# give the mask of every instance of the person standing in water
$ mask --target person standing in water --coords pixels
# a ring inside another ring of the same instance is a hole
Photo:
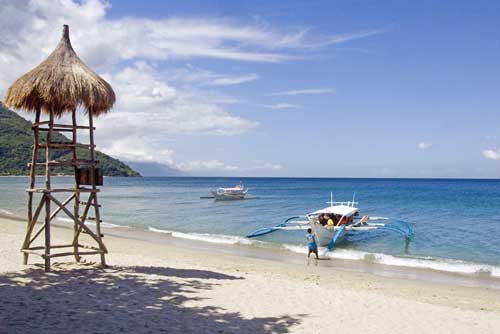
[[[309,258],[311,253],[314,253],[316,257],[316,259],[319,259],[318,253],[318,249],[317,244],[315,239],[315,235],[312,232],[311,228],[308,228],[307,232],[306,237],[308,244],[308,258]]]

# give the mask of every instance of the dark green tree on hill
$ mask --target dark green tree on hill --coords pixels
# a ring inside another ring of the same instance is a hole
[[[33,140],[32,134],[31,123],[7,108],[0,102],[0,175],[28,175],[29,171],[28,164],[31,160],[31,156]],[[124,163],[105,154],[97,151],[97,160],[100,160],[104,175],[111,176],[140,176],[139,174]],[[54,151],[51,155],[51,159],[57,159],[59,160],[70,159],[71,151],[59,150],[61,151]],[[53,141],[64,142],[70,140],[56,131],[53,135]],[[77,149],[78,154],[82,159],[86,159],[85,154],[88,154],[88,150],[82,149]],[[62,169],[57,172],[72,174],[72,169]]]

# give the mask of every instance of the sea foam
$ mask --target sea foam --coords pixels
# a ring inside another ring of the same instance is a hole
[[[0,213],[13,216],[15,215],[14,213],[8,210],[4,209],[0,209]]]
[[[370,218],[369,216],[370,220],[387,220],[391,219],[389,217],[375,216],[370,216]]]
[[[469,262],[457,260],[428,257],[402,257],[379,253],[373,253],[355,250],[343,249],[337,249],[326,254],[329,258],[339,259],[364,261],[370,263],[395,266],[424,269],[429,269],[439,271],[462,274],[469,274],[483,276],[500,277],[500,267],[492,265]],[[290,251],[302,254],[307,254],[307,247],[303,246],[285,244],[284,247]],[[319,249],[320,254],[324,254],[326,250],[324,247]]]
[[[119,225],[111,223],[102,222],[101,225],[103,227],[108,228],[112,228],[121,227],[128,228],[128,226]],[[73,219],[65,217],[58,217],[57,220],[66,223],[72,223],[74,222]],[[95,226],[95,223],[91,221],[86,221],[84,225]]]
[[[166,230],[156,228],[152,227],[148,227],[148,230],[152,232],[168,234],[174,237],[179,238],[199,241],[220,244],[226,244],[233,245],[238,244],[245,245],[249,245],[255,243],[251,240],[243,237],[236,236],[215,234],[201,233],[188,233]]]

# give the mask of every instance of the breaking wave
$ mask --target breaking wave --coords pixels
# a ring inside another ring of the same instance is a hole
[[[387,217],[375,216],[370,216],[370,220],[388,220],[391,218]]]
[[[254,241],[243,237],[226,235],[215,234],[201,233],[187,233],[160,229],[152,227],[148,227],[148,230],[152,232],[159,233],[169,234],[173,237],[179,238],[199,241],[219,244],[223,244],[236,245],[234,244],[247,245],[254,244]]]
[[[110,228],[114,228],[121,227],[128,228],[128,226],[119,225],[110,223],[102,222],[101,225],[101,227]],[[73,223],[73,221],[71,218],[61,217],[62,218],[57,218],[57,220],[62,222],[69,223]],[[84,224],[91,226],[95,226],[95,223],[91,221],[88,221]]]
[[[373,253],[339,248],[327,254],[328,257],[337,259],[356,260],[364,261],[370,263],[392,266],[408,267],[412,268],[429,269],[439,271],[462,274],[468,274],[482,276],[500,277],[500,267],[492,265],[449,259],[445,259],[430,257],[401,257],[379,253]],[[285,244],[284,247],[288,250],[296,253],[307,254],[307,249],[305,246],[289,245]],[[320,254],[325,254],[325,249],[319,248]]]
[[[0,214],[10,215],[11,216],[15,216],[15,213],[12,212],[8,210],[4,209],[0,209]]]

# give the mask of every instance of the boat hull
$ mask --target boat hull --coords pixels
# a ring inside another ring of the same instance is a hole
[[[212,194],[216,200],[241,200],[245,199],[246,193],[221,193],[214,191],[213,190]]]
[[[322,226],[321,224],[314,222],[310,222],[311,228],[316,237],[316,240],[319,246],[325,247],[329,245],[335,235],[340,228],[340,226],[332,227]],[[347,232],[345,228],[344,230],[337,240],[338,243],[343,239]]]

